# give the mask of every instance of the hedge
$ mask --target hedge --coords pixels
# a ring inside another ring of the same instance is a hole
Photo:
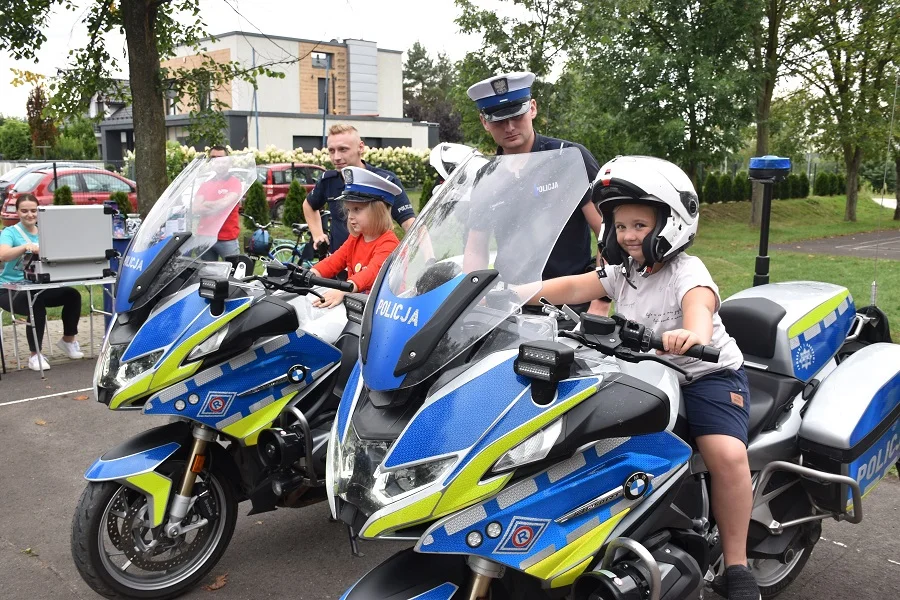
[[[362,155],[364,161],[375,166],[391,171],[397,175],[405,187],[418,187],[424,181],[429,162],[430,151],[404,147],[367,148]],[[293,163],[317,164],[329,169],[334,168],[326,151],[316,150],[307,153],[301,148],[290,150],[283,150],[270,145],[264,150],[253,148],[246,148],[240,151],[228,150],[232,152],[254,152],[256,164]],[[167,174],[171,182],[187,164],[197,156],[198,152],[194,148],[169,141],[166,145],[166,156]],[[125,164],[121,172],[128,173],[132,172],[135,155],[129,150],[124,156]]]

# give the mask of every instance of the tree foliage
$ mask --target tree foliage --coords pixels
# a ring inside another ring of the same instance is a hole
[[[54,120],[50,114],[48,98],[42,85],[37,85],[32,89],[26,102],[27,120],[30,131],[34,156],[47,156],[51,150],[56,144],[58,132]]]
[[[872,143],[883,129],[884,115],[883,93],[893,79],[890,65],[900,61],[900,0],[835,0],[828,2],[804,0],[798,13],[798,29],[804,33],[803,42],[796,47],[787,64],[793,74],[801,78],[814,93],[811,113],[819,131],[818,143],[822,148],[840,153],[847,175],[845,220],[855,221],[859,171],[864,155],[873,150]]]
[[[445,54],[439,54],[436,62],[430,58],[426,49],[417,41],[408,52],[403,71],[404,116],[415,121],[425,121],[437,123],[439,128],[439,140],[447,142],[462,142],[463,136],[460,127],[461,117],[447,93],[456,81],[455,67]]]
[[[284,210],[282,221],[285,225],[292,225],[295,223],[305,223],[303,212],[303,203],[307,196],[306,188],[300,184],[299,179],[293,179],[291,183],[285,199]]]
[[[53,204],[59,206],[69,206],[74,205],[73,195],[71,189],[68,185],[64,185],[59,187],[54,191]]]
[[[13,118],[6,118],[2,125],[0,125],[0,153],[5,160],[16,160],[30,157],[32,153],[32,144],[29,127],[27,123],[19,119]]]
[[[271,219],[264,189],[259,181],[254,181],[247,191],[245,197],[243,208],[243,212],[247,215],[255,219],[257,223],[264,224],[268,223]],[[250,230],[255,229],[252,222],[248,219],[244,219],[244,227]]]

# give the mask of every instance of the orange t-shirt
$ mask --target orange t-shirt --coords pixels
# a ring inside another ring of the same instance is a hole
[[[367,243],[361,235],[349,237],[335,253],[314,265],[315,270],[324,278],[334,278],[342,269],[347,269],[349,275],[348,280],[356,284],[358,292],[368,293],[372,286],[382,265],[394,249],[399,245],[399,241],[392,230],[388,230],[376,239]]]

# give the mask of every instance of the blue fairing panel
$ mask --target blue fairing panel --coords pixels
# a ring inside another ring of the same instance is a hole
[[[395,376],[394,371],[401,353],[406,344],[432,317],[443,302],[462,280],[462,274],[436,288],[418,296],[409,298],[401,298],[392,293],[388,284],[382,285],[376,297],[368,301],[376,303],[372,315],[372,324],[366,361],[363,367],[363,376],[369,388],[378,391],[396,389],[402,384],[405,375]]]
[[[301,331],[282,336],[244,353],[227,362],[202,370],[196,375],[151,397],[142,408],[145,415],[175,415],[189,418],[220,430],[275,401],[309,386],[326,371],[340,360],[341,354],[337,349],[314,336]],[[288,375],[297,364],[307,368],[305,379],[298,382],[289,379]],[[171,400],[188,398],[182,406]]]
[[[128,299],[132,292],[134,284],[144,271],[152,262],[166,244],[168,237],[141,252],[136,252],[130,247],[125,256],[121,258],[116,288],[115,307],[115,312],[120,313],[126,312],[132,308],[132,304]]]
[[[89,481],[104,481],[120,479],[146,472],[153,471],[180,448],[181,444],[173,441],[158,447],[145,450],[126,456],[110,460],[98,459],[86,472],[84,477]]]
[[[900,403],[900,372],[881,387],[872,399],[862,417],[854,429],[850,438],[850,446],[853,447],[881,425],[885,418],[895,411]]]
[[[421,538],[415,550],[426,553],[447,554],[461,553],[478,555],[520,570],[524,570],[652,495],[657,487],[686,463],[691,455],[690,447],[671,433],[661,432],[628,438],[617,438],[604,440],[543,472],[523,480],[492,498],[436,523]],[[481,533],[484,542],[474,549],[467,544],[466,537],[472,530]],[[607,494],[609,500],[567,518],[574,511]],[[500,532],[493,538],[487,535],[487,525],[500,524]],[[648,476],[638,478],[635,473]]]
[[[791,354],[795,376],[802,381],[807,381],[817,373],[837,352],[843,344],[852,326],[856,313],[852,298],[848,296],[846,305],[843,304],[830,314],[814,327],[800,334],[796,338],[791,340]]]
[[[349,417],[353,408],[357,395],[357,390],[361,373],[361,363],[357,362],[352,371],[345,386],[342,398],[338,409],[337,420],[337,430],[339,434],[339,439],[343,440],[346,433],[347,426],[349,422]]]
[[[458,590],[465,588],[471,577],[471,570],[466,566],[464,557],[419,554],[410,549],[405,549],[395,554],[370,571],[341,596],[341,600],[451,600]]]

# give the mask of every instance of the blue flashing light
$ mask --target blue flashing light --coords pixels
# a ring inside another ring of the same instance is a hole
[[[760,157],[754,157],[750,159],[749,166],[749,170],[766,170],[789,171],[791,168],[791,159],[772,155],[768,155]]]

